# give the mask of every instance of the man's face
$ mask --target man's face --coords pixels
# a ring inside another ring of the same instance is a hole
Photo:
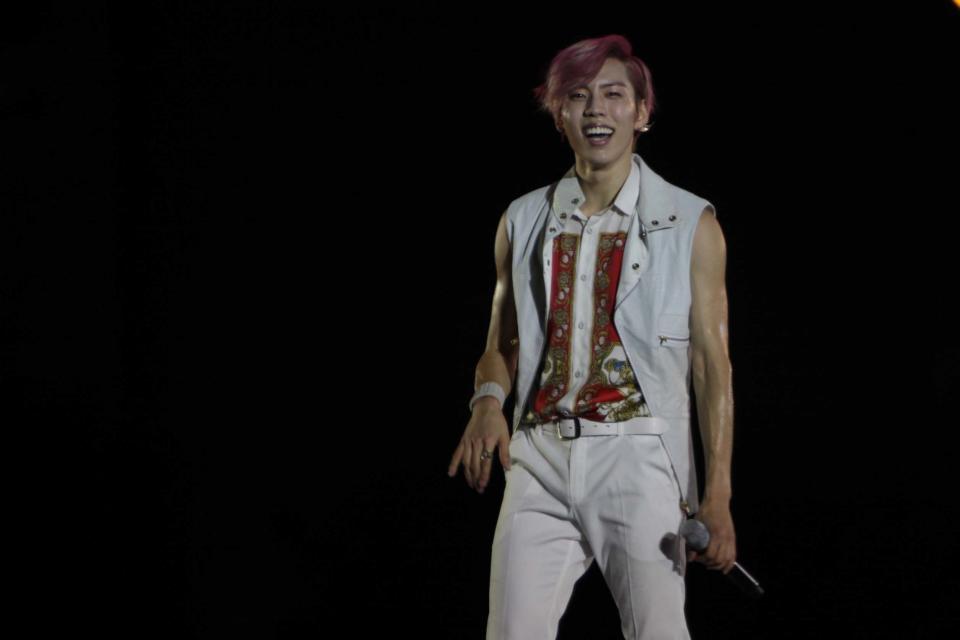
[[[630,82],[623,62],[613,58],[608,58],[596,76],[588,84],[570,91],[563,99],[560,116],[560,123],[567,139],[578,158],[597,166],[604,166],[614,163],[625,155],[632,155],[634,146],[634,131],[646,123],[647,113],[645,103],[636,104],[634,88]],[[613,134],[605,136],[587,135],[599,133],[590,129],[591,125],[613,128]]]

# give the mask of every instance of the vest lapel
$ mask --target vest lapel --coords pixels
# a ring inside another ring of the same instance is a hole
[[[541,253],[541,263],[545,296],[543,312],[543,318],[549,313],[550,304],[552,293],[552,280],[553,266],[552,262],[554,239],[562,233],[562,225],[557,217],[556,212],[551,210],[544,229],[538,249]]]
[[[672,228],[676,219],[676,203],[668,186],[660,176],[651,170],[638,154],[634,154],[633,158],[640,168],[640,186],[637,205],[632,215],[628,229],[616,299],[615,309],[619,307],[644,279],[649,267],[649,254],[647,239],[651,233]]]
[[[627,296],[637,285],[646,271],[649,263],[649,252],[646,245],[645,239],[641,237],[641,228],[637,211],[635,211],[628,227],[627,238],[624,250],[619,283],[617,289],[615,309],[619,307]]]
[[[644,279],[649,266],[649,254],[647,239],[650,234],[673,228],[676,220],[677,205],[669,185],[645,163],[639,154],[633,153],[633,160],[640,168],[640,188],[636,206],[629,223],[615,305],[615,309],[619,307],[627,296],[631,294]],[[562,223],[552,204],[548,204],[541,210],[534,228],[542,230],[533,249],[540,252],[544,298],[541,311],[544,318],[549,311],[552,281],[552,265],[546,262],[552,255],[553,239],[561,233]],[[547,203],[553,203],[554,186],[547,194]],[[571,176],[570,171],[565,177]]]

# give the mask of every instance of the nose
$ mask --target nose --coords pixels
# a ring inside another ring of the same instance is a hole
[[[602,114],[603,110],[602,108],[604,104],[602,101],[602,97],[596,96],[591,96],[586,100],[584,114],[585,116],[594,115],[598,113]]]

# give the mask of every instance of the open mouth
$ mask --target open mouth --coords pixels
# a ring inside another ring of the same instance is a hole
[[[587,127],[584,129],[584,133],[592,146],[601,146],[606,145],[613,133],[613,129],[601,126],[597,126],[593,127]]]
[[[588,136],[588,141],[591,146],[603,146],[607,144],[612,136],[612,134],[606,134],[604,135]]]

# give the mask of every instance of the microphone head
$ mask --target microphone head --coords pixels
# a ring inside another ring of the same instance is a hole
[[[705,550],[709,544],[710,534],[705,525],[701,521],[691,518],[684,521],[679,529],[679,533],[686,541],[688,547],[698,552]]]

